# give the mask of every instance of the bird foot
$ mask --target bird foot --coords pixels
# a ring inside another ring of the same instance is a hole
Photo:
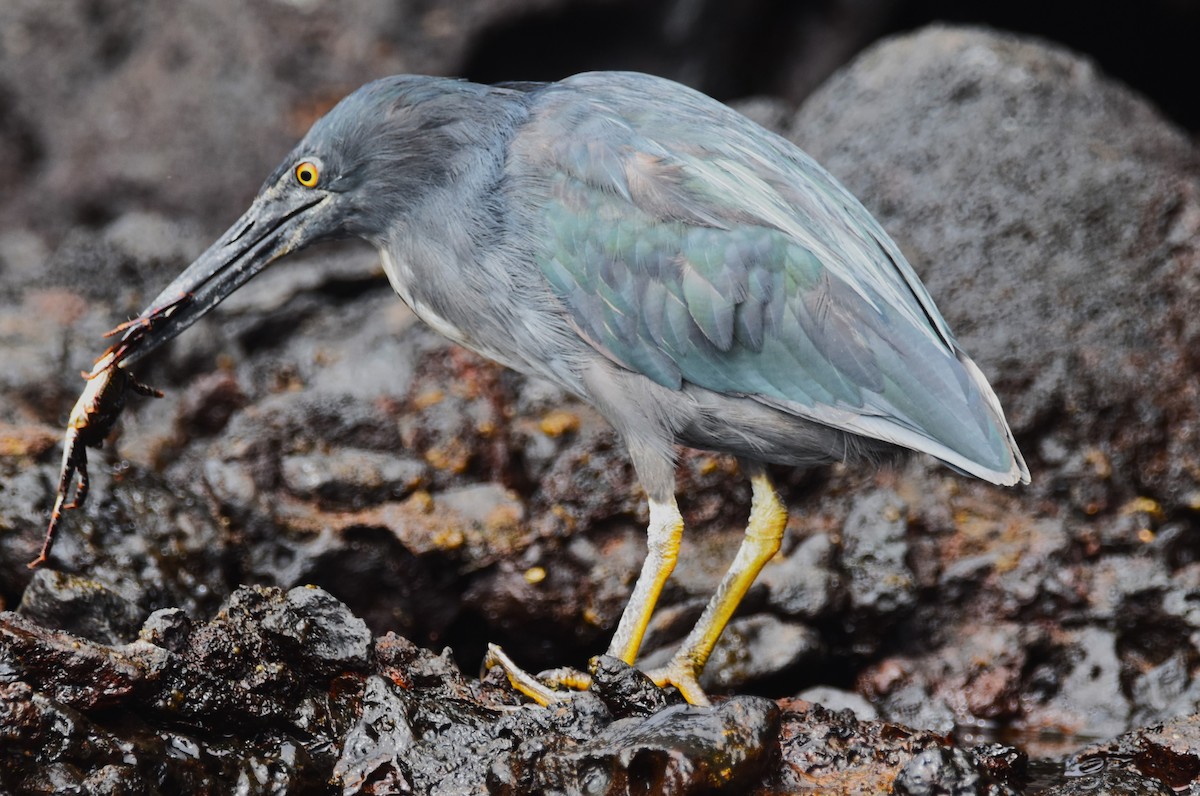
[[[504,671],[512,687],[544,707],[571,699],[580,692],[589,690],[595,681],[592,675],[570,667],[564,667],[548,670],[533,676],[517,665],[498,645],[489,644],[482,668],[486,671],[498,666]],[[699,684],[695,665],[685,657],[676,657],[664,666],[645,674],[659,688],[674,687],[687,702],[696,706],[710,706],[711,702]]]
[[[699,684],[695,665],[689,659],[677,657],[664,666],[645,673],[660,688],[664,688],[669,685],[678,690],[683,697],[689,704],[697,706],[709,706],[711,702]]]
[[[483,666],[485,671],[498,666],[504,671],[512,687],[544,707],[570,699],[578,692],[588,690],[592,684],[591,675],[569,667],[563,667],[545,671],[533,676],[520,667],[497,645],[489,643]]]

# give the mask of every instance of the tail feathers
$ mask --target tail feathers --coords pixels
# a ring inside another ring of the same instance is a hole
[[[1006,472],[988,471],[988,474],[971,472],[977,476],[1001,485],[1029,484],[1030,475],[1025,461],[1016,443],[999,401],[986,378],[971,358],[960,350],[956,353],[960,362],[979,389],[998,427],[1002,431],[1012,458],[1012,467]]]
[[[983,374],[967,355],[957,350],[955,354],[978,393],[973,398],[983,402],[975,408],[985,414],[980,418],[983,427],[992,426],[997,436],[988,435],[992,440],[979,439],[974,453],[958,450],[939,440],[926,431],[883,414],[866,414],[840,408],[822,407],[822,421],[858,434],[931,455],[956,471],[1004,486],[1029,483],[1030,477],[1026,463],[1017,446],[998,400]],[[985,454],[985,448],[990,448],[991,455]]]

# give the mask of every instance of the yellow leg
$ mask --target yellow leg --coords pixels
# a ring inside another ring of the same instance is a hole
[[[752,504],[749,522],[744,539],[733,562],[699,620],[682,644],[679,650],[666,666],[648,674],[658,686],[674,685],[689,703],[707,705],[708,699],[698,684],[698,678],[729,619],[763,567],[779,549],[787,517],[786,509],[779,499],[766,473],[760,469],[752,474]]]
[[[623,613],[608,649],[608,654],[618,658],[630,665],[634,664],[646,630],[661,592],[677,561],[683,529],[683,521],[673,496],[668,503],[651,500],[649,504],[650,520],[648,531],[648,552],[634,589]]]
[[[607,653],[633,665],[658,598],[677,561],[684,523],[673,496],[669,502],[650,501],[650,524],[648,530],[648,553],[633,592],[622,615]],[[485,670],[498,665],[503,669],[514,688],[544,706],[569,697],[569,693],[556,689],[560,687],[585,691],[590,685],[590,675],[570,669],[559,669],[533,676],[520,669],[498,646],[491,644],[483,666]]]

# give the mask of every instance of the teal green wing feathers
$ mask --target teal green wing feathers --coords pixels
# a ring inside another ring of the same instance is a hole
[[[514,152],[515,167],[539,180],[542,197],[536,258],[546,279],[584,337],[602,354],[666,387],[680,389],[685,382],[718,392],[745,396],[816,421],[926,451],[962,469],[997,480],[1015,472],[1011,440],[991,390],[959,348],[926,291],[893,242],[855,198],[800,150],[702,95],[685,92],[693,113],[658,111],[643,85],[646,75],[581,75],[548,88],[537,101],[553,112],[535,114]]]

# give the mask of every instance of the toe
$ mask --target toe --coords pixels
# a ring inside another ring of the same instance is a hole
[[[531,675],[521,668],[497,645],[489,643],[483,666],[484,671],[498,666],[504,671],[513,688],[541,705],[546,706],[572,698],[575,692],[588,689],[591,683],[591,677],[576,670],[567,668],[557,669],[542,673],[539,677]],[[572,691],[561,691],[552,686],[559,686],[575,689]]]
[[[660,689],[669,685],[675,687],[689,704],[708,707],[711,703],[699,684],[694,666],[687,661],[673,660],[668,664],[647,674]]]

